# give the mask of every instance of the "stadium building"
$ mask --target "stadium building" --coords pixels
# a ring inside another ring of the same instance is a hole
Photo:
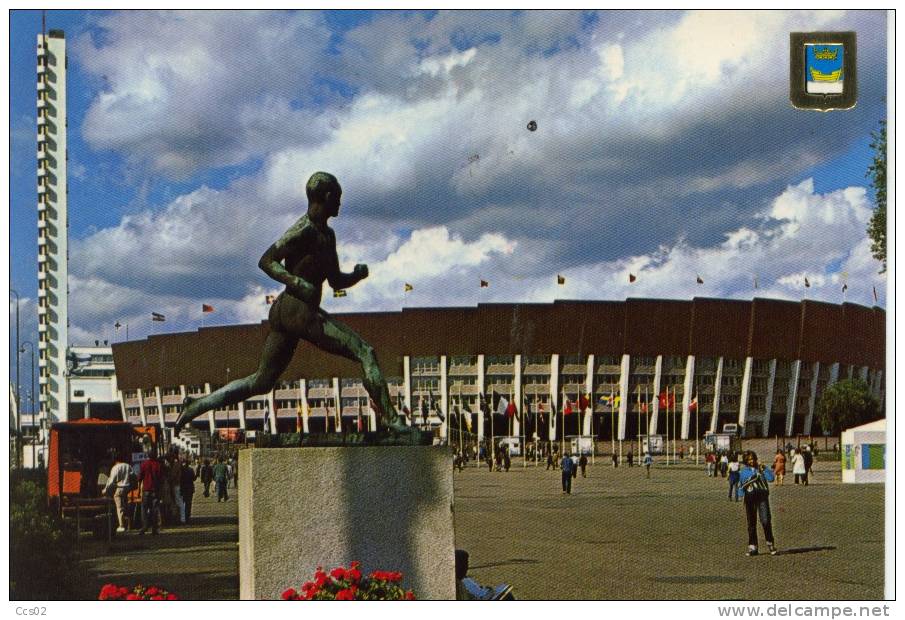
[[[483,438],[492,432],[555,440],[565,435],[594,435],[602,440],[633,440],[639,433],[664,434],[668,425],[686,439],[736,423],[748,437],[821,433],[813,413],[825,387],[846,377],[862,377],[882,402],[885,389],[885,310],[847,303],[838,305],[812,301],[792,302],[767,299],[739,300],[696,298],[690,301],[646,299],[619,301],[558,301],[551,304],[484,304],[471,308],[413,308],[395,312],[335,314],[374,347],[394,399],[409,410],[412,423],[436,426],[442,437],[463,427]],[[175,425],[184,396],[203,394],[255,371],[268,327],[263,324],[203,328],[195,332],[153,335],[147,339],[112,345],[123,419],[138,424]],[[195,420],[194,428],[292,432],[299,424],[306,433],[374,427],[358,365],[302,342],[274,391],[223,410],[211,412]],[[505,402],[515,403],[518,415],[504,414]],[[492,414],[481,416],[482,393]],[[570,407],[576,414],[561,416]]]

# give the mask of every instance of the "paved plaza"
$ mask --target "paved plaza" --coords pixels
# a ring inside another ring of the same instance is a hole
[[[805,488],[789,483],[771,490],[774,527],[781,555],[745,558],[746,533],[742,503],[728,502],[726,478],[710,479],[688,459],[679,466],[656,465],[648,481],[641,467],[613,469],[606,459],[598,458],[585,479],[577,477],[572,496],[561,495],[560,473],[515,461],[510,472],[491,472],[471,466],[455,476],[456,546],[471,553],[471,576],[483,584],[511,583],[518,599],[876,599],[883,598],[883,487],[879,485],[842,485],[838,463],[817,462],[814,484]],[[83,553],[98,587],[106,582],[159,584],[189,599],[238,599],[237,495],[231,491],[230,502],[223,504],[196,494],[194,525],[163,530],[158,537],[119,536],[110,548],[84,537]]]

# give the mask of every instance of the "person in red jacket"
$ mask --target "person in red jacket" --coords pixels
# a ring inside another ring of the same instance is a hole
[[[149,525],[152,529],[152,534],[157,535],[158,531],[159,492],[163,483],[163,473],[161,465],[157,458],[156,451],[152,449],[147,460],[141,464],[139,477],[142,502],[142,528],[138,534],[144,535]]]

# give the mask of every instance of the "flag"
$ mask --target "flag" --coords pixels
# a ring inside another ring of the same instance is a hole
[[[297,405],[296,416],[296,432],[301,433],[303,429],[302,412],[301,402]]]
[[[270,305],[270,304],[274,303],[275,299],[276,299],[276,295],[267,295],[266,294],[265,299],[266,304]]]
[[[697,411],[698,406],[697,397],[694,397],[690,403],[688,408],[689,412],[693,412]]]
[[[588,408],[589,404],[589,400],[590,394],[586,396],[580,393],[578,401],[579,410],[583,411]]]
[[[756,276],[754,278],[754,288],[757,289],[758,289],[758,280]]]
[[[505,411],[506,415],[511,418],[511,417],[516,416],[517,412],[517,408],[514,402],[509,401],[507,405]]]
[[[445,422],[445,417],[433,396],[432,390],[429,391],[430,405],[430,409],[435,412],[437,416],[441,422]]]
[[[704,284],[704,282],[702,278],[698,275],[697,274],[696,279],[697,284]]]
[[[115,330],[117,331],[123,326],[117,321],[114,326]]]
[[[502,416],[507,414],[508,408],[509,403],[505,396],[501,396],[498,403],[496,410],[497,414]]]
[[[566,398],[563,410],[563,415],[569,415],[573,413],[572,405],[571,401],[567,398]]]
[[[214,307],[210,305],[206,304],[202,304],[202,313],[209,313],[214,312]]]
[[[640,407],[640,412],[643,413],[648,413],[648,404],[646,401],[642,401]]]
[[[805,287],[808,288],[810,287],[810,283],[807,277],[805,277],[804,280]]]
[[[844,293],[846,292],[848,287],[846,282],[844,285],[843,283],[842,292]]]
[[[405,283],[404,286],[404,292],[409,292],[413,290],[413,286],[411,284],[407,283]]]
[[[557,284],[560,285],[564,285],[565,283],[565,277],[561,275],[557,275]]]
[[[333,297],[335,298],[346,297],[347,293],[345,289],[342,289],[338,290],[334,290],[333,293]]]
[[[875,303],[878,303],[878,294],[875,286],[873,286],[873,295]]]
[[[420,411],[423,421],[427,421],[429,414],[429,410],[428,405],[425,401],[424,396],[422,395],[419,402],[420,404]]]
[[[675,406],[675,392],[669,393],[667,389],[659,394],[659,407],[664,409],[668,407],[673,409]]]
[[[486,288],[489,286],[489,282],[485,280],[481,279],[480,282],[480,287],[482,288]]]
[[[161,321],[159,322],[165,321],[165,316],[162,314],[155,312],[151,313],[152,317],[152,321]]]
[[[634,283],[636,280],[637,279],[635,275],[631,273],[629,275],[629,281],[630,283]]]
[[[613,401],[613,407],[618,409],[621,405],[621,396],[617,394],[614,398]]]

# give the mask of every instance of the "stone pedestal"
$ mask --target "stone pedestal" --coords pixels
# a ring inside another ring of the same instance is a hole
[[[247,600],[278,599],[284,590],[311,580],[317,565],[327,570],[359,560],[365,573],[375,570],[399,571],[404,574],[404,588],[412,589],[419,599],[455,600],[455,592],[452,467],[447,448],[409,446],[401,447],[303,448],[255,448],[239,451],[239,549],[240,599]]]

